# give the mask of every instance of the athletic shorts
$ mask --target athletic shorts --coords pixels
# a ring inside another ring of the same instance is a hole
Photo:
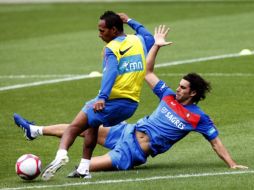
[[[120,128],[124,128],[124,130],[121,134],[121,135],[113,149],[109,152],[109,156],[111,157],[113,167],[119,170],[126,170],[130,169],[134,167],[145,163],[147,159],[147,157],[143,151],[142,150],[136,138],[135,131],[135,125],[127,124],[121,124],[125,126],[117,127],[120,129]],[[119,130],[116,130],[116,133],[120,134]]]
[[[113,126],[118,124],[123,121],[126,120],[132,116],[136,110],[138,106],[138,103],[132,100],[128,99],[119,99],[107,100],[105,104],[105,108],[100,112],[94,112],[93,108],[93,104],[95,103],[97,99],[93,99],[86,103],[82,110],[87,116],[88,118],[88,125],[92,127],[99,127],[102,123],[104,127],[106,127]]]
[[[127,126],[125,121],[122,122],[114,126],[110,127],[110,129],[108,133],[103,146],[111,150],[114,149],[114,148],[121,136]]]

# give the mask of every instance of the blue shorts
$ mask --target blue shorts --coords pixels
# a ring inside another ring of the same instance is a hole
[[[111,150],[114,149],[114,148],[121,136],[127,126],[125,121],[123,122],[122,122],[114,126],[110,127],[110,129],[108,133],[103,146]]]
[[[104,127],[112,126],[116,125],[125,120],[126,120],[132,116],[136,110],[138,106],[138,103],[132,100],[128,99],[119,99],[107,100],[105,104],[105,108],[100,112],[94,112],[93,108],[93,104],[95,103],[97,99],[93,99],[85,104],[85,105],[82,109],[83,112],[87,115],[88,119],[88,125],[92,127],[99,127],[102,123]]]
[[[117,141],[113,149],[109,152],[109,156],[111,157],[113,167],[119,170],[127,170],[139,165],[145,163],[147,159],[147,155],[143,152],[136,138],[135,131],[135,125],[127,124],[119,124],[118,126],[114,127],[112,127],[110,133],[107,135],[111,135],[110,136],[106,138],[109,139],[113,136],[117,137]],[[120,138],[116,136],[118,135],[121,134]]]

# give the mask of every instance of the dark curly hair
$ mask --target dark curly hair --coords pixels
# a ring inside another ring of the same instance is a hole
[[[204,79],[199,75],[196,73],[189,73],[182,78],[190,83],[190,87],[191,91],[195,91],[196,93],[196,95],[192,98],[193,102],[197,104],[200,100],[204,100],[206,97],[206,93],[210,92],[212,88],[211,87],[210,83]]]
[[[108,11],[104,12],[100,17],[101,20],[105,20],[106,27],[110,29],[114,27],[116,27],[116,28],[119,32],[123,32],[123,22],[119,15],[112,11]]]

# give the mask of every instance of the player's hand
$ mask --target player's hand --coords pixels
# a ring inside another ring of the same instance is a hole
[[[127,23],[127,22],[129,18],[127,14],[123,13],[117,13],[120,17],[123,22],[123,23]]]
[[[98,99],[94,104],[93,106],[94,112],[98,112],[102,111],[105,107],[105,100],[101,99]]]
[[[232,169],[248,169],[248,167],[247,166],[239,165],[235,165],[230,167]]]
[[[154,44],[160,47],[162,46],[171,45],[172,43],[173,42],[168,42],[164,39],[166,38],[168,33],[170,29],[164,25],[159,25],[159,27],[156,27],[155,30],[154,36],[155,42]]]

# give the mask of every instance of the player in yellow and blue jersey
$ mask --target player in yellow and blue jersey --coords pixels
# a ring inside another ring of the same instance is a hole
[[[153,35],[144,28],[141,24],[134,20],[129,18],[126,14],[122,13],[117,14],[111,11],[106,11],[100,18],[98,26],[99,34],[100,38],[107,43],[103,53],[103,74],[100,91],[96,98],[86,103],[86,104],[63,134],[55,159],[48,165],[42,174],[42,180],[48,180],[54,176],[55,172],[69,161],[67,154],[68,150],[78,135],[84,131],[87,130],[83,147],[83,157],[80,162],[77,172],[85,178],[91,178],[89,171],[90,161],[92,154],[97,142],[98,129],[101,124],[106,127],[115,125],[127,119],[133,115],[138,106],[142,84],[145,76],[146,68],[146,55],[154,43]],[[125,22],[137,33],[134,35],[128,35],[124,34],[123,25]]]

